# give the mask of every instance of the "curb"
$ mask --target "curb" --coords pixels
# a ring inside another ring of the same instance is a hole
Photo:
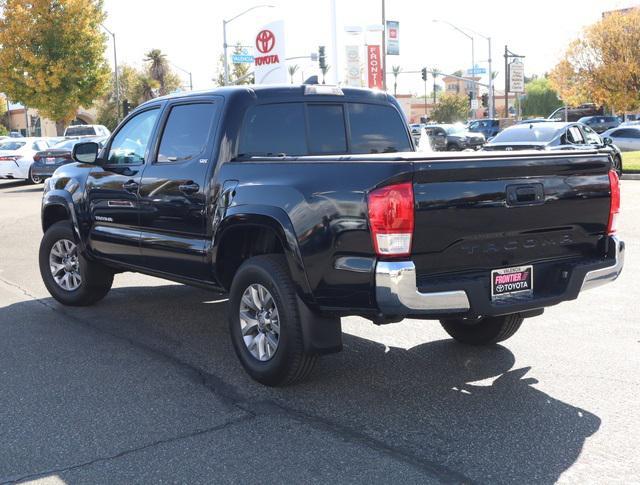
[[[640,173],[623,173],[621,179],[624,180],[640,180]]]

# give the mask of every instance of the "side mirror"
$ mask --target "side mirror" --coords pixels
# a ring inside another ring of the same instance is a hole
[[[94,142],[85,142],[74,145],[72,153],[72,158],[76,161],[82,163],[94,164],[97,160],[100,147],[98,143]]]
[[[603,137],[603,141],[604,145],[609,146],[613,145],[613,141],[612,138],[608,137]]]

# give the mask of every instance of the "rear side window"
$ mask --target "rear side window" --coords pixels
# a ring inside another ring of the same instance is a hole
[[[241,136],[239,148],[239,154],[246,156],[256,155],[269,156],[276,156],[283,154],[294,156],[307,154],[304,107],[302,103],[281,103],[283,104],[260,105],[253,107],[247,115]]]
[[[309,133],[309,154],[341,154],[347,152],[347,147],[344,118],[344,114],[342,105],[317,105],[309,104],[308,109]]]
[[[403,122],[399,115],[392,107],[388,106],[359,103],[348,103],[349,115],[349,124],[351,136],[351,152],[361,154],[397,152],[402,151],[411,151],[411,146]]]
[[[216,109],[216,105],[212,103],[199,103],[195,104],[177,105],[172,107],[163,132],[157,158],[157,162],[174,162],[194,159],[205,151],[207,145],[212,124]]]

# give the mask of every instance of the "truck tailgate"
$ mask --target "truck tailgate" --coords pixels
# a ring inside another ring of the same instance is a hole
[[[552,260],[601,257],[606,249],[602,243],[607,228],[610,200],[609,172],[610,164],[608,156],[596,153],[520,153],[514,154],[445,158],[437,160],[415,160],[414,168],[415,225],[412,254],[418,276],[446,275],[490,270]]]

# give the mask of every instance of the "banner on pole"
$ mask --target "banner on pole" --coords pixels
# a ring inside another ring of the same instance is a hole
[[[379,45],[367,45],[368,83],[369,88],[383,89],[383,69]]]
[[[362,87],[361,76],[360,47],[357,45],[347,45],[346,48],[347,70],[347,74],[346,85],[357,87]]]
[[[386,40],[387,44],[386,49],[386,53],[389,55],[399,55],[399,21],[386,21]]]

